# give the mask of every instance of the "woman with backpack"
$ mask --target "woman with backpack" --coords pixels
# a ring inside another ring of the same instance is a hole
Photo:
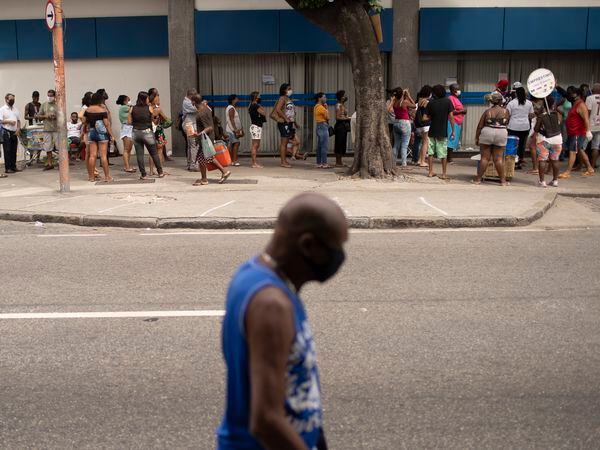
[[[110,176],[109,165],[107,154],[109,141],[113,140],[108,114],[104,105],[104,99],[103,94],[98,92],[93,94],[89,106],[83,113],[83,134],[88,136],[89,147],[87,157],[87,163],[88,179],[91,183],[97,181],[95,170],[96,161],[99,152],[104,175],[104,182],[110,182],[114,179]]]
[[[261,105],[260,92],[255,91],[250,94],[250,105],[248,109],[251,121],[250,132],[252,140],[251,154],[252,162],[251,168],[264,168],[257,163],[257,153],[260,147],[262,136],[262,128],[266,120],[266,112]]]

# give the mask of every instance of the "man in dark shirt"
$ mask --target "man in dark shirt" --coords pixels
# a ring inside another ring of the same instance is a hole
[[[440,159],[442,163],[442,174],[441,179],[448,180],[447,173],[447,155],[448,133],[448,122],[450,122],[451,134],[451,139],[455,138],[455,122],[453,113],[454,107],[450,99],[447,98],[444,86],[440,85],[433,86],[433,98],[428,104],[425,111],[426,116],[431,120],[431,124],[429,132],[428,162],[429,166],[429,170],[428,177],[436,176],[433,172],[433,160],[435,156]]]
[[[25,107],[24,114],[25,112],[25,119],[28,121],[29,125],[33,125],[35,120],[37,123],[36,117],[39,112],[41,105],[39,101],[40,94],[37,90],[32,93],[32,102],[28,103]]]

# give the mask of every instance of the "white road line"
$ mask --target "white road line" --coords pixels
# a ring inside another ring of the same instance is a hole
[[[114,312],[70,312],[48,313],[8,313],[0,314],[0,320],[17,319],[71,319],[110,318],[129,318],[152,317],[223,317],[226,311],[220,310],[197,310],[179,311],[175,311],[136,311]]]
[[[213,236],[224,235],[259,235],[272,234],[272,230],[250,230],[252,231],[244,230],[220,231],[214,230],[216,231],[200,231],[178,232],[154,233],[140,233],[139,236],[149,236],[156,237],[175,236],[198,235],[202,236],[207,235]]]
[[[111,211],[121,208],[134,205],[137,204],[141,204],[136,202],[131,202],[126,204],[118,205],[113,207],[98,211],[99,215],[100,214]]]
[[[207,210],[201,214],[200,213],[200,217],[203,217],[211,213],[212,212],[225,207],[234,203],[235,203],[235,201],[231,201],[224,204]]]
[[[441,209],[433,205],[426,201],[424,197],[419,197],[420,201],[431,208],[440,213],[443,215],[448,216],[448,213]]]
[[[37,235],[38,238],[53,238],[72,237],[103,237],[108,236],[105,234],[45,234],[41,235]]]
[[[350,217],[351,215],[350,211],[345,208],[342,204],[338,197],[334,197],[333,200],[333,201],[337,203],[338,205],[342,210],[346,216],[346,217]]]
[[[47,204],[64,200],[66,200],[78,198],[83,196],[75,196],[73,197],[66,197],[43,201],[27,205],[20,209],[33,207],[35,206]]]

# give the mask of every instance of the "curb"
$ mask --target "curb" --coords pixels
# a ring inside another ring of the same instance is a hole
[[[265,218],[251,217],[245,218],[207,217],[171,218],[85,215],[52,213],[37,213],[18,211],[0,210],[0,220],[23,222],[33,222],[58,223],[89,227],[108,227],[156,229],[172,229],[241,230],[271,229],[275,227],[276,217]],[[456,217],[349,217],[349,224],[352,229],[399,229],[422,228],[481,228],[526,226],[539,219],[553,206],[558,196],[563,194],[554,193],[545,195],[544,200],[536,203],[532,208],[517,216]]]

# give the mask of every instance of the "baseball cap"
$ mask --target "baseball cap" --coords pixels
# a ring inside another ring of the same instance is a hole
[[[496,85],[497,88],[501,87],[505,87],[509,85],[509,81],[505,79],[501,79],[503,80],[499,80]]]
[[[523,87],[522,83],[517,81],[513,85],[513,89],[523,88],[521,87]]]

